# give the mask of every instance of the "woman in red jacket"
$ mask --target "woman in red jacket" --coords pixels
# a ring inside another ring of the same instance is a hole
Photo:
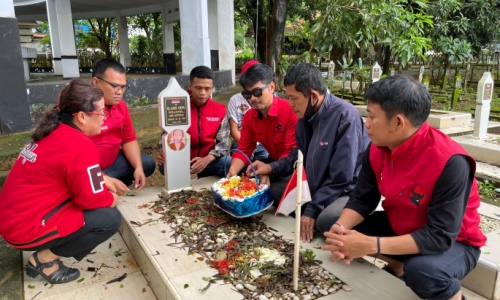
[[[120,213],[114,208],[119,197],[107,188],[105,177],[99,166],[99,154],[94,144],[87,136],[99,133],[105,116],[103,94],[101,90],[82,80],[74,79],[61,91],[58,105],[43,116],[30,141],[21,151],[7,178],[0,196],[0,234],[11,247],[26,251],[35,251],[26,266],[26,274],[34,278],[40,275],[53,284],[64,283],[77,279],[80,275],[79,270],[75,268],[67,268],[58,257],[73,257],[78,261],[82,259],[96,247],[117,232],[121,221]],[[113,183],[108,187],[114,189]]]

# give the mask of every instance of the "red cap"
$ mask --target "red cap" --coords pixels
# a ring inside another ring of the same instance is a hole
[[[256,64],[259,64],[260,62],[256,60],[251,60],[247,62],[243,65],[241,73],[239,76],[240,77],[252,66]]]

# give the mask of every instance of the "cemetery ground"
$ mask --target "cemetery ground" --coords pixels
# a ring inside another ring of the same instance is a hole
[[[10,248],[0,239],[0,300],[7,299],[23,299],[22,268],[22,259],[18,251]],[[158,143],[161,130],[158,125],[157,118],[158,114],[156,105],[148,105],[131,108],[131,113],[134,125],[141,148],[143,153],[150,155],[156,159],[158,152]],[[5,136],[0,136],[0,191],[4,181],[21,148],[25,145],[33,132],[26,132]],[[496,191],[500,186],[498,182],[486,181],[480,179],[482,201],[499,206],[500,206],[500,193]],[[497,232],[500,228],[500,215],[495,214],[490,217],[483,215],[481,227],[485,233]],[[238,83],[236,86],[228,88],[215,95],[214,99],[217,101],[227,105],[231,96],[242,91]],[[476,107],[475,97],[468,97],[458,102],[454,110],[472,112]],[[160,186],[164,185],[164,178],[157,169],[154,174],[147,179],[147,186]],[[448,110],[449,100],[434,100],[433,109]],[[496,99],[492,101],[492,108],[500,109],[500,99]]]

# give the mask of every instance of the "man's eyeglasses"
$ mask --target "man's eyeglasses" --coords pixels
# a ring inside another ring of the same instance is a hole
[[[251,91],[249,91],[245,90],[241,92],[241,94],[245,99],[249,100],[252,96],[252,95],[256,97],[261,97],[263,93],[263,89],[264,90],[269,87],[270,84],[268,84],[260,88],[256,88]]]
[[[129,89],[129,86],[127,85],[117,85],[110,82],[108,82],[108,81],[96,76],[97,79],[98,77],[98,79],[103,81],[107,83],[113,88],[114,88],[115,92],[117,92],[121,90],[123,90],[124,93],[128,87]]]

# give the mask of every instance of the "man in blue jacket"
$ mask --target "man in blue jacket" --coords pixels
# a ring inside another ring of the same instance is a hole
[[[328,93],[321,74],[317,68],[310,64],[301,63],[291,68],[284,78],[285,89],[289,99],[289,104],[299,119],[296,128],[297,149],[303,152],[304,158],[304,166],[312,199],[306,206],[301,217],[301,241],[308,242],[312,241],[314,228],[321,233],[328,231],[338,218],[348,199],[349,194],[356,184],[361,165],[363,154],[370,142],[365,129],[361,115],[353,105]]]

